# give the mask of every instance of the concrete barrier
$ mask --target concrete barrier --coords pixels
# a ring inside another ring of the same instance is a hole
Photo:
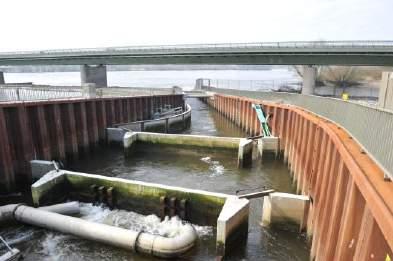
[[[47,173],[51,171],[56,169],[55,165],[53,161],[35,160],[31,160],[30,163],[32,176],[32,180],[35,181],[39,179]]]
[[[276,192],[264,197],[263,209],[262,220],[262,225],[265,226],[273,225],[277,226],[284,225],[285,227],[289,224],[295,225],[300,227],[301,232],[305,228],[307,221],[307,216],[309,205],[309,196],[291,194],[287,193],[282,193]]]
[[[245,199],[240,199],[237,197],[229,197],[226,201],[217,221],[217,234],[216,247],[218,256],[223,256],[227,253],[230,248],[230,245],[235,242],[240,243],[240,241],[236,241],[241,237],[247,236],[248,232],[249,203],[249,200]]]
[[[243,138],[239,140],[238,157],[238,167],[241,168],[248,167],[252,165],[253,140]]]

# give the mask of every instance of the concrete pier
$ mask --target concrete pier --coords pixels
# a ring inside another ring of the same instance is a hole
[[[304,230],[306,226],[307,220],[307,216],[309,205],[309,196],[291,194],[287,193],[282,193],[276,192],[264,197],[263,209],[262,218],[262,226],[275,225],[279,225],[281,224],[285,226],[288,224],[293,224],[299,226],[300,231]]]
[[[392,110],[393,108],[393,72],[383,72],[381,81],[380,88],[378,103],[378,107],[380,108]]]
[[[0,72],[0,84],[5,84],[4,75],[4,74],[1,70]]]
[[[107,87],[107,74],[106,65],[99,65],[95,66],[87,65],[82,65],[81,68],[81,84],[83,85],[87,83],[92,83],[96,85],[98,87]]]
[[[241,140],[240,138],[238,153],[238,167],[241,168],[246,167],[250,167],[252,164],[252,159],[253,145],[253,141],[249,139],[242,138]]]
[[[308,66],[303,66],[303,83],[302,94],[311,95],[315,94],[314,93],[315,85],[316,80],[317,70],[315,67],[306,65]]]
[[[238,246],[239,242],[244,241],[244,240],[239,241],[239,237],[247,236],[248,230],[248,226],[249,208],[250,202],[246,199],[240,199],[236,197],[229,197],[226,201],[219,216],[217,220],[217,237],[216,244],[217,254],[220,256],[224,256],[228,251],[231,247],[231,245],[236,244],[234,247]]]

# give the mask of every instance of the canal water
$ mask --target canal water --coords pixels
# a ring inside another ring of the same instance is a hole
[[[231,194],[252,192],[267,188],[271,188],[283,192],[295,192],[287,168],[281,161],[268,158],[250,169],[237,169],[237,153],[229,151],[155,146],[137,146],[137,152],[131,157],[125,157],[121,148],[117,147],[104,148],[97,151],[92,155],[69,166],[72,170],[104,175],[204,190]],[[149,256],[144,256],[55,232],[50,232],[26,226],[16,226],[0,232],[11,241],[23,237],[32,239],[16,245],[25,255],[25,260],[157,260]],[[246,244],[239,243],[225,260],[308,260],[309,252],[305,237],[290,227],[282,229],[261,227],[262,199],[252,199],[251,204],[248,236]],[[132,229],[139,229],[169,232],[180,225],[178,220],[168,220],[162,225],[156,216],[142,216],[132,212],[112,211],[104,207],[93,206],[89,204],[83,204],[82,211],[83,218],[99,222],[106,222],[110,219],[118,225]],[[187,101],[193,109],[191,128],[184,133],[218,136],[231,136],[240,137],[245,135],[242,131],[225,118],[197,99],[190,99]],[[215,260],[215,228],[205,226],[196,226],[199,239],[195,248],[190,251],[178,260]]]

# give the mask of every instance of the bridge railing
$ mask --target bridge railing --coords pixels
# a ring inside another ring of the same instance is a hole
[[[164,45],[131,46],[96,48],[68,49],[45,50],[37,51],[29,51],[7,52],[0,53],[0,57],[5,58],[9,56],[11,57],[17,55],[33,56],[42,55],[56,55],[79,54],[97,54],[114,53],[145,52],[158,51],[163,52],[167,51],[169,52],[177,50],[188,50],[192,49],[197,50],[199,49],[204,50],[215,49],[213,50],[222,49],[245,49],[249,48],[266,49],[273,48],[277,49],[300,48],[316,48],[320,47],[325,48],[352,48],[356,47],[361,48],[366,48],[387,49],[392,51],[393,45],[393,41],[289,41],[285,42],[263,42],[241,43],[223,43],[201,44]]]
[[[281,91],[285,90],[300,91],[302,87],[303,82],[299,80],[287,79],[282,79],[260,80],[242,80],[220,79],[207,79],[199,79],[204,87],[226,88],[233,89],[241,90],[264,91]]]

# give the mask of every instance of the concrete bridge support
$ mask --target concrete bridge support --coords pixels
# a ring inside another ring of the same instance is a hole
[[[98,87],[107,87],[107,74],[106,65],[100,65],[95,66],[85,65],[81,65],[81,84],[83,85],[88,83],[92,83],[96,85]]]
[[[383,72],[382,77],[380,88],[378,103],[378,107],[385,109],[393,110],[393,72]]]
[[[309,95],[313,95],[314,93],[316,79],[317,71],[316,67],[315,67],[307,65],[305,66],[303,66],[303,83],[302,94]]]
[[[0,84],[5,84],[4,75],[4,74],[1,70],[0,72]]]

